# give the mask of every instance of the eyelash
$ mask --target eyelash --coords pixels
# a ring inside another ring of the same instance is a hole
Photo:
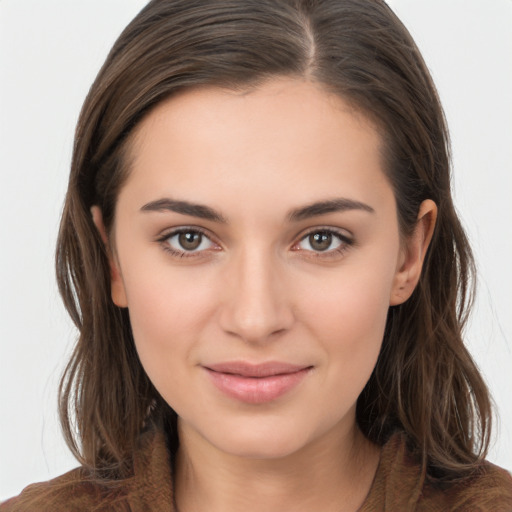
[[[354,246],[355,242],[351,237],[335,229],[327,227],[316,227],[303,234],[300,238],[292,247],[292,250],[301,250],[299,249],[293,249],[306,240],[312,235],[320,234],[331,236],[339,241],[340,245],[336,248],[323,251],[308,250],[304,252],[309,254],[305,257],[312,258],[319,258],[326,259],[339,257],[345,253],[350,247]]]
[[[340,243],[339,247],[323,251],[306,250],[305,253],[310,253],[305,257],[314,258],[321,258],[325,259],[329,258],[338,257],[345,253],[355,243],[353,239],[335,229],[331,228],[316,227],[303,234],[298,241],[294,243],[291,250],[298,251],[302,249],[294,249],[300,244],[313,234],[322,234],[331,236],[337,239]],[[179,258],[191,258],[198,257],[209,249],[205,249],[198,251],[176,250],[169,245],[169,240],[174,237],[184,233],[195,234],[199,234],[214,244],[218,245],[212,239],[204,230],[198,227],[182,227],[166,233],[157,239],[163,249],[174,257]]]
[[[157,239],[157,242],[159,242],[164,250],[169,253],[173,256],[179,258],[185,258],[196,257],[206,250],[198,251],[190,251],[182,250],[184,251],[177,250],[171,247],[168,242],[172,238],[181,234],[199,234],[214,244],[216,244],[207,233],[202,229],[198,227],[182,227],[166,233]]]

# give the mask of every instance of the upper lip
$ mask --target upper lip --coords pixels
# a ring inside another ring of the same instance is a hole
[[[222,373],[238,375],[245,377],[266,377],[294,373],[311,367],[307,365],[299,365],[275,361],[260,363],[256,363],[258,364],[241,361],[232,361],[230,362],[226,362],[204,365],[205,368],[219,373]]]

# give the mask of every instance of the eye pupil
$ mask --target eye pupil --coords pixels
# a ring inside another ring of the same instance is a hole
[[[180,245],[183,249],[188,250],[192,250],[196,249],[200,246],[202,239],[202,234],[195,232],[184,232],[179,234],[178,239]]]
[[[332,241],[332,234],[324,232],[317,232],[309,236],[309,242],[311,246],[314,250],[320,251],[324,251],[328,249],[331,245]]]

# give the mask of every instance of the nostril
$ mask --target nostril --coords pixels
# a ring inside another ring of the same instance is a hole
[[[274,340],[286,333],[289,329],[292,322],[290,320],[291,315],[285,313],[281,311],[274,310],[271,312],[262,312],[257,316],[252,315],[244,316],[238,311],[224,311],[221,322],[222,329],[229,335],[238,337],[249,342],[261,342]]]

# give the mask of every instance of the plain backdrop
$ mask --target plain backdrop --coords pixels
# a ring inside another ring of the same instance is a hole
[[[81,104],[110,47],[126,24],[146,2],[141,0],[0,0],[0,381],[0,499],[19,493],[28,483],[49,479],[78,465],[64,445],[57,418],[57,383],[76,334],[65,314],[56,289],[53,266],[54,246],[68,173],[74,128]],[[456,203],[473,244],[480,272],[480,285],[477,303],[466,340],[493,393],[500,418],[490,460],[510,470],[512,466],[512,226],[512,0],[394,0],[389,2],[416,39],[438,86],[451,130],[454,160],[454,190]]]

